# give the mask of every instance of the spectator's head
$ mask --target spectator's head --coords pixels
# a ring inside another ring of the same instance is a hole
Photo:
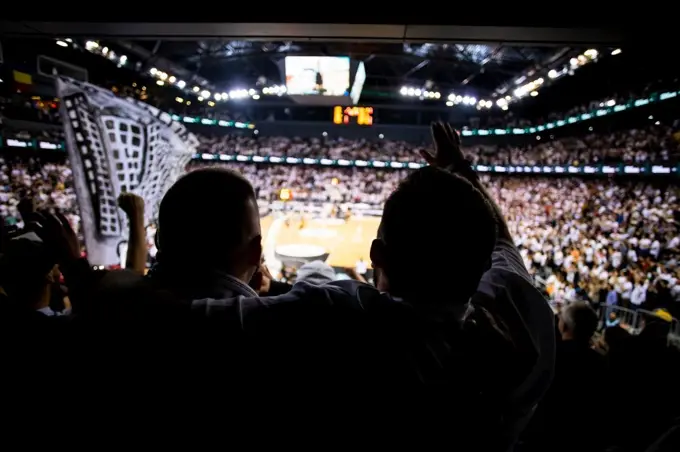
[[[8,241],[5,252],[0,259],[0,284],[15,307],[37,309],[49,306],[52,285],[59,280],[60,275],[56,258],[34,232],[28,232]]]
[[[618,325],[616,326],[605,328],[604,335],[605,344],[606,343],[610,350],[619,350],[631,336],[629,332],[621,326]]]
[[[300,282],[301,281],[316,285],[322,285],[329,282],[335,281],[336,275],[332,267],[328,264],[319,260],[315,261],[309,262],[300,267],[297,272],[297,277],[296,281]]]
[[[223,270],[247,283],[250,279],[261,261],[261,235],[258,206],[252,186],[244,177],[233,171],[215,168],[208,168],[191,172],[181,178],[168,190],[160,203],[157,238],[157,246],[165,263],[190,269],[198,267]]]
[[[483,194],[464,178],[433,167],[428,167],[417,171],[408,176],[389,197],[385,204],[377,239],[372,244],[371,257],[379,288],[395,296],[408,297],[424,303],[442,301],[441,295],[446,293],[447,301],[462,304],[467,302],[478,286],[481,276],[489,267],[497,233],[497,225],[495,213]]]
[[[665,347],[671,330],[673,317],[664,309],[658,309],[653,312],[653,315],[646,316],[642,316],[642,329],[639,334],[639,338],[644,341],[649,345],[653,344],[661,347]]]
[[[586,302],[574,302],[565,308],[561,313],[558,326],[563,340],[571,340],[586,344],[588,344],[596,330],[598,322],[598,318],[596,313]]]

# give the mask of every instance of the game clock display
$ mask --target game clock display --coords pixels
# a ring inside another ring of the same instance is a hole
[[[347,107],[339,106],[335,106],[333,114],[333,122],[338,125],[343,124],[355,124],[365,126],[369,126],[373,124],[373,114],[374,110],[373,107],[361,107],[353,106]]]

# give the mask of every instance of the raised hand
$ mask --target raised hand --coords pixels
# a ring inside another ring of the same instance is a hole
[[[457,170],[464,164],[467,166],[464,155],[461,150],[461,142],[459,134],[455,131],[446,123],[439,122],[431,124],[431,130],[434,146],[434,155],[426,150],[420,151],[421,156],[426,160],[428,164],[441,168],[451,168]]]
[[[32,213],[29,225],[29,229],[36,233],[55,256],[59,264],[69,263],[80,258],[80,245],[78,239],[67,218],[59,212],[51,213],[47,211]]]
[[[118,204],[121,209],[125,212],[129,219],[137,218],[142,219],[144,216],[144,200],[139,196],[133,193],[127,192],[121,194],[118,198]]]
[[[121,194],[118,198],[118,204],[128,217],[129,223],[128,247],[126,257],[126,268],[143,275],[146,268],[146,262],[148,253],[146,241],[146,234],[144,222],[144,212],[145,204],[143,198],[133,193],[128,192]]]

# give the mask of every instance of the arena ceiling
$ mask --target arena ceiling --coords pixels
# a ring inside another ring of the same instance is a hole
[[[365,63],[367,76],[364,91],[397,93],[401,86],[429,86],[433,90],[445,92],[464,88],[471,89],[480,94],[489,94],[505,84],[531,71],[555,65],[585,51],[584,47],[567,47],[517,46],[501,44],[388,43],[360,43],[338,42],[213,40],[194,41],[138,40],[118,42],[152,59],[162,58],[217,86],[238,86],[273,85],[283,83],[281,60],[288,55],[347,56]]]
[[[591,48],[606,50],[617,48],[621,45],[649,48],[644,45],[672,28],[643,29],[609,14],[608,21],[616,25],[603,25],[594,13],[574,18],[568,10],[557,15],[540,15],[540,20],[532,20],[530,11],[517,20],[458,13],[455,20],[444,18],[433,10],[410,12],[382,11],[378,14],[365,14],[360,21],[344,12],[323,15],[323,19],[314,19],[314,14],[285,11],[249,13],[237,9],[226,14],[212,11],[208,14],[190,9],[177,12],[166,9],[147,11],[140,7],[130,16],[122,7],[108,15],[106,22],[79,16],[79,23],[66,20],[57,13],[47,13],[45,9],[35,12],[28,21],[13,17],[10,10],[0,22],[0,36],[97,39],[113,43],[148,66],[156,66],[185,80],[192,80],[205,88],[221,90],[240,85],[253,87],[283,83],[281,61],[287,55],[313,55],[346,56],[365,63],[367,76],[364,93],[397,93],[402,86],[428,86],[445,94],[463,88],[481,96],[501,91],[514,81],[537,70],[548,70]]]
[[[641,30],[638,24],[629,26],[609,11],[604,22],[591,10],[587,15],[571,13],[571,9],[550,16],[530,9],[517,16],[479,14],[478,4],[456,6],[456,10],[439,15],[434,7],[408,11],[381,7],[379,11],[344,9],[328,14],[322,9],[300,10],[262,8],[255,13],[249,8],[209,11],[188,8],[181,11],[165,8],[149,8],[136,2],[133,9],[120,8],[107,12],[106,21],[79,14],[77,22],[69,21],[62,10],[48,12],[44,7],[22,20],[9,10],[0,24],[0,34],[18,37],[57,37],[90,38],[115,41],[146,62],[158,60],[158,67],[216,89],[239,85],[254,86],[263,79],[268,84],[283,83],[279,61],[286,55],[313,55],[348,56],[365,63],[367,75],[364,92],[398,92],[401,86],[429,86],[443,93],[462,88],[475,91],[480,95],[488,95],[521,76],[570,58],[592,47],[613,49],[622,44],[653,37],[649,30]]]

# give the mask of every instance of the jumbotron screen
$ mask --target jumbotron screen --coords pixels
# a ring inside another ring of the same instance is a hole
[[[336,96],[348,96],[350,87],[350,57],[304,56],[286,56],[285,61],[286,87],[289,95],[313,95]]]

